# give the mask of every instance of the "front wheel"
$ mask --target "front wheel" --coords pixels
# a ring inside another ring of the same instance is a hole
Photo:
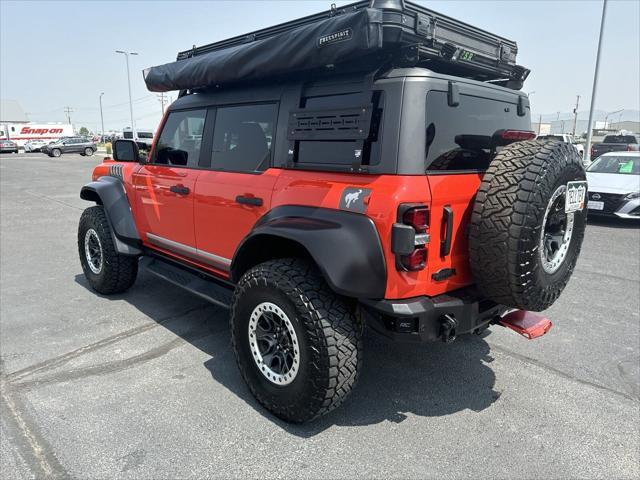
[[[80,260],[86,279],[94,290],[102,294],[111,294],[124,292],[133,284],[137,276],[138,258],[119,254],[116,249],[111,234],[110,226],[102,206],[96,206],[85,209],[80,219],[78,231],[78,247]]]
[[[51,156],[56,157],[60,157],[61,155],[61,150],[56,148],[51,151]]]
[[[86,148],[84,151],[85,156],[92,156],[94,153],[93,149],[91,148]]]
[[[231,323],[233,349],[242,375],[256,399],[277,416],[289,422],[300,423],[320,417],[340,405],[354,388],[362,362],[362,324],[341,298],[331,291],[317,269],[306,261],[290,258],[269,261],[254,267],[243,275],[236,289],[232,308]]]

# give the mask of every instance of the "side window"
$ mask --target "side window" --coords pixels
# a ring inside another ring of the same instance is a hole
[[[384,101],[383,92],[375,91],[372,96],[373,109],[369,138],[364,142],[353,140],[325,140],[317,141],[311,140],[299,141],[297,145],[297,163],[302,166],[322,168],[323,166],[330,167],[351,167],[355,159],[360,158],[363,165],[374,165],[380,162],[380,141],[382,130],[382,114]],[[345,94],[311,97],[304,98],[304,108],[311,110],[348,108],[361,106],[364,102],[362,93]]]
[[[211,163],[211,169],[218,170],[248,172],[262,171],[269,167],[273,146],[277,108],[277,104],[259,104],[257,105],[249,105],[217,108],[215,122]]]
[[[162,130],[152,162],[158,164],[163,164],[177,166],[196,166],[198,163],[206,114],[206,110],[176,111],[170,113]]]

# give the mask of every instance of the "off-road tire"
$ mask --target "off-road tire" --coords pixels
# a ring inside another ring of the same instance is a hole
[[[470,222],[469,241],[471,269],[479,289],[486,296],[496,302],[510,307],[534,311],[541,311],[549,307],[559,296],[571,276],[581,249],[586,223],[586,207],[574,214],[573,231],[566,256],[556,272],[550,274],[544,270],[540,257],[539,246],[545,213],[550,199],[559,187],[571,181],[582,181],[586,179],[584,167],[576,149],[571,145],[562,142],[534,140],[514,143],[501,150],[492,161],[484,176],[477,194]]]
[[[363,323],[353,313],[344,300],[331,291],[315,266],[301,259],[288,258],[269,261],[256,266],[245,273],[238,283],[233,300],[231,319],[232,345],[240,371],[255,398],[266,408],[280,418],[288,422],[301,423],[320,417],[342,404],[355,386],[362,364],[362,343]],[[294,380],[287,385],[277,385],[269,381],[259,370],[250,350],[248,328],[250,314],[258,304],[265,301],[274,303],[284,311],[293,324],[300,347],[300,367]]]
[[[138,268],[138,257],[119,254],[114,245],[110,226],[103,208],[100,204],[84,210],[79,221],[78,236],[78,245],[80,260],[85,276],[91,287],[99,293],[104,295],[120,293],[126,291],[136,280]],[[89,266],[85,251],[85,237],[88,229],[93,229],[97,234],[100,241],[102,253],[102,267],[99,273],[94,273]]]

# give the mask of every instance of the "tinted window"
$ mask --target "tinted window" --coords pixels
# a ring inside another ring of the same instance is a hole
[[[365,142],[354,140],[298,141],[297,164],[322,168],[322,165],[351,167],[355,162],[359,162],[363,165],[370,165],[377,164],[380,159],[379,151],[380,145],[381,125],[383,102],[382,92],[374,92],[372,101],[374,105],[369,139]],[[349,108],[363,106],[366,102],[363,97],[362,93],[352,93],[348,94],[312,97],[306,97],[303,107],[312,110]]]
[[[138,138],[143,139],[151,139],[153,138],[153,134],[150,132],[138,132],[137,134]]]
[[[455,107],[448,106],[447,92],[432,91],[427,94],[426,113],[426,162],[427,170],[485,170],[491,161],[492,136],[497,131],[503,129],[531,130],[529,115],[521,117],[517,116],[517,105],[485,98],[464,95],[460,95],[460,104]]]
[[[617,135],[615,136],[606,136],[604,139],[603,143],[608,143],[629,144],[633,144],[637,143],[637,141],[635,137],[630,135]]]
[[[126,131],[124,132],[123,133],[123,138],[128,139],[133,139],[133,133],[130,131]]]
[[[160,136],[154,157],[154,163],[181,166],[196,166],[199,159],[203,131],[206,115],[206,110],[193,110],[189,111],[176,111],[169,114]]]
[[[269,167],[273,145],[274,125],[278,107],[274,104],[261,104],[218,108],[216,114],[211,162],[211,168],[217,170],[240,171],[252,172],[264,170]]]

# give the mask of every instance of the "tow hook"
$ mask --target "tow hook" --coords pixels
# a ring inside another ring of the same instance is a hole
[[[442,318],[441,329],[441,336],[444,343],[452,343],[456,338],[457,321],[453,315],[446,314],[441,317]]]

